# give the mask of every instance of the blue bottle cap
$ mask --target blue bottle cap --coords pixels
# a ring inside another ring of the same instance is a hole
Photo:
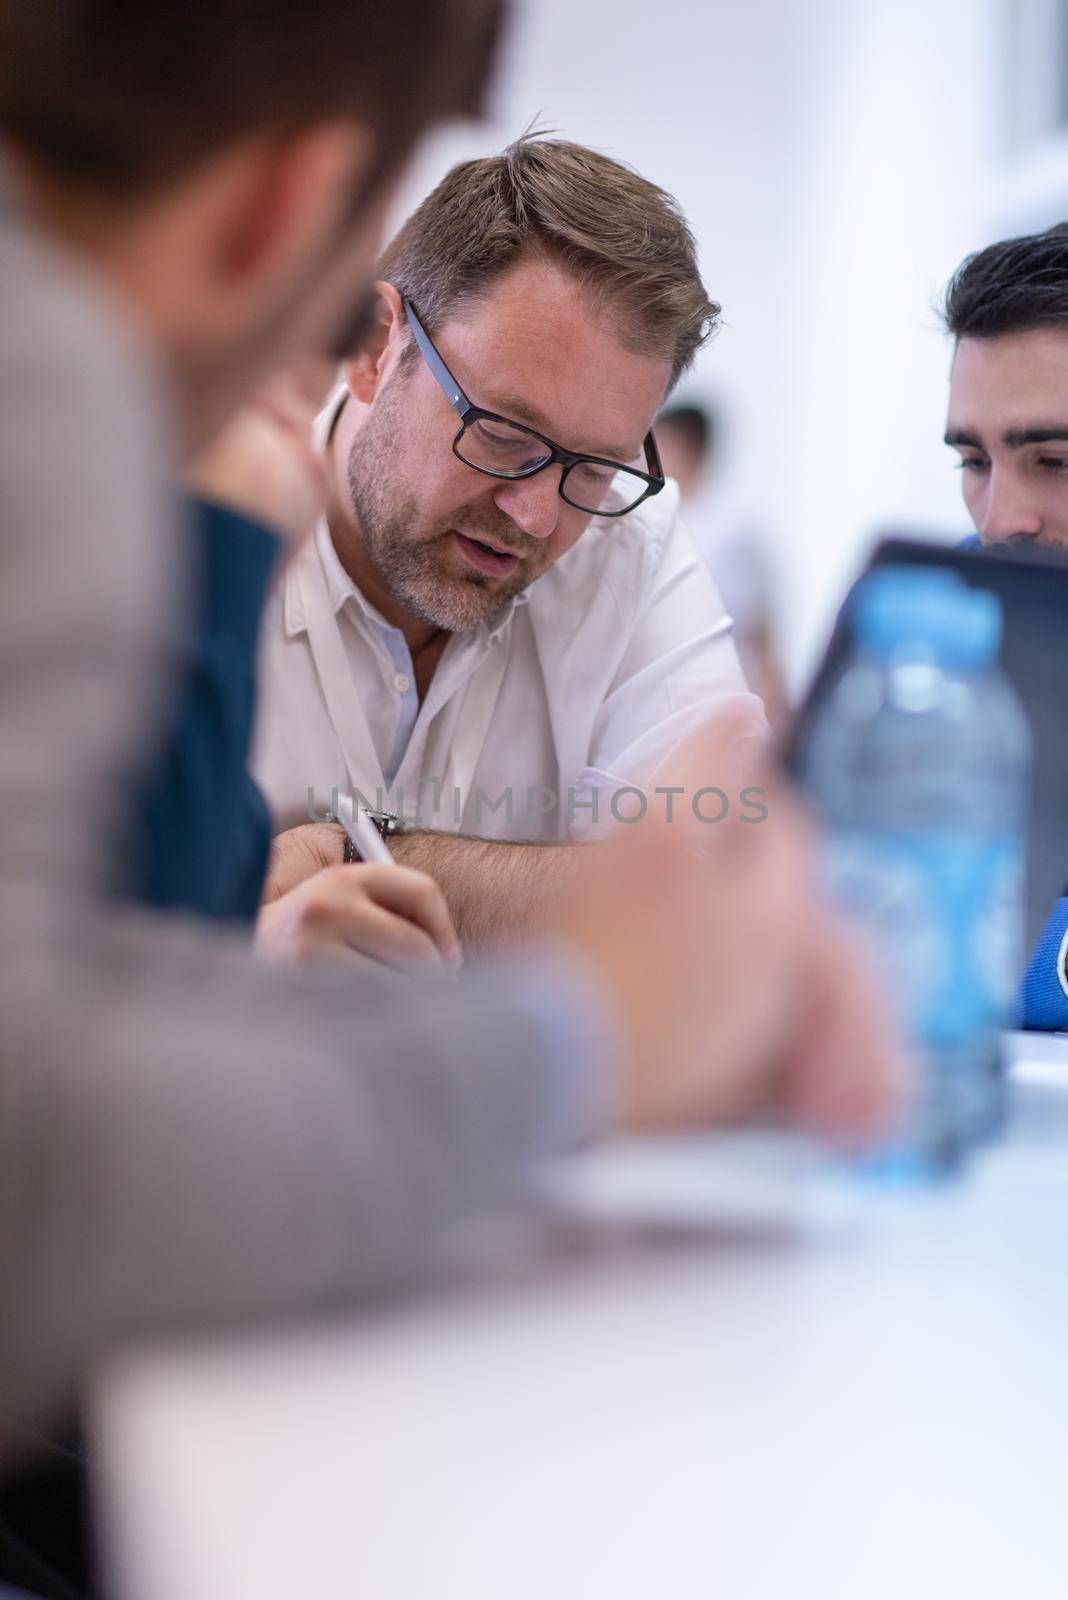
[[[980,667],[995,658],[1002,636],[1002,612],[999,598],[989,591],[971,588],[949,571],[917,567],[895,567],[874,572],[863,578],[855,593],[853,618],[858,639],[863,647],[884,659],[905,646],[928,647],[945,664],[960,667]]]

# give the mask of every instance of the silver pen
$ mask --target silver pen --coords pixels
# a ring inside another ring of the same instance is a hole
[[[364,810],[357,805],[352,794],[339,794],[337,802],[337,818],[363,862],[385,865],[397,865],[383,838]]]

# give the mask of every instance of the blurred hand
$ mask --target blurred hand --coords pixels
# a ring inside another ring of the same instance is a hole
[[[260,954],[295,962],[332,959],[359,963],[377,962],[407,973],[456,972],[462,964],[461,949],[443,896],[433,879],[421,872],[397,866],[350,864],[323,869],[263,906],[257,922],[255,945]]]
[[[304,362],[271,379],[189,466],[185,483],[192,493],[228,506],[277,530],[292,550],[309,534],[326,503],[328,477],[323,456],[312,443],[312,426],[328,392],[336,368],[324,362]]]
[[[880,1132],[895,1108],[903,1066],[870,973],[814,891],[810,833],[798,805],[782,786],[764,779],[769,817],[756,825],[733,819],[706,826],[681,802],[673,824],[635,824],[619,837],[590,850],[553,931],[592,964],[613,1003],[626,1047],[614,1110],[614,1125],[621,1131],[658,1131],[759,1119],[789,1122],[839,1143],[864,1143]],[[709,782],[730,789],[741,774],[738,730],[729,718],[688,750],[690,793]]]

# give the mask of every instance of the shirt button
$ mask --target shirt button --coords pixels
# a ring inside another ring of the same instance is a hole
[[[411,681],[408,675],[402,672],[397,672],[392,679],[392,685],[396,692],[403,694],[409,689]]]

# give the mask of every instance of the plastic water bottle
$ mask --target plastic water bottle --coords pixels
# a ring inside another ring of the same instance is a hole
[[[969,1148],[998,1129],[1005,1107],[999,1031],[1010,1021],[1022,954],[1025,848],[1030,782],[1030,734],[1024,713],[996,658],[1001,636],[1001,604],[993,594],[969,588],[951,573],[898,567],[869,575],[853,596],[857,652],[840,674],[813,729],[803,770],[807,789],[827,827],[827,863],[832,891],[842,907],[860,922],[920,1067],[896,1136],[874,1166],[889,1173],[932,1172],[954,1167]]]

